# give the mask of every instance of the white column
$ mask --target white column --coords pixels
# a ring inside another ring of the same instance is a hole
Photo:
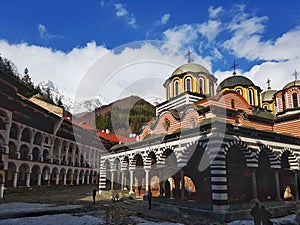
[[[83,173],[82,180],[82,184],[86,183],[85,182],[85,175]]]
[[[13,187],[17,187],[17,185],[18,173],[16,172],[14,172],[13,179]]]
[[[76,177],[76,184],[79,185],[79,180],[80,176],[79,172]]]
[[[124,185],[125,180],[124,179],[125,171],[121,171],[121,189],[123,192],[124,189],[124,187],[125,183]]]
[[[111,171],[111,190],[114,190],[114,175],[115,171]]]
[[[27,173],[26,176],[26,187],[30,187],[30,173]]]
[[[87,184],[89,184],[89,180],[90,176],[88,174],[87,176]]]
[[[74,175],[72,173],[70,176],[71,182],[70,180],[70,185],[74,185],[73,184]]]
[[[149,190],[149,172],[150,170],[149,169],[145,169],[145,178],[146,192],[150,191]]]
[[[63,185],[66,185],[67,178],[67,174],[64,174]]]
[[[130,170],[130,191],[132,194],[133,190],[133,175],[134,171],[132,170]]]
[[[57,173],[56,176],[56,180],[55,184],[58,185],[59,185],[59,173]]]
[[[5,150],[5,153],[8,154],[9,152],[9,145],[8,147],[9,143],[9,139],[11,124],[11,119],[8,124],[7,122],[6,126],[5,124],[6,129],[6,133],[5,134],[3,146]]]
[[[4,197],[4,183],[1,183],[0,186],[0,198],[3,199]]]
[[[38,173],[38,178],[37,185],[40,186],[41,186],[41,183],[42,173]]]
[[[58,147],[58,164],[61,164],[61,158],[62,160],[61,152],[62,146],[62,142],[60,142],[60,145]]]

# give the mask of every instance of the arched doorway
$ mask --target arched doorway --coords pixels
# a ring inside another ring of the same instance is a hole
[[[249,187],[251,187],[251,172],[247,170],[247,167],[245,159],[243,154],[242,151],[239,146],[235,145],[230,148],[227,153],[226,158],[227,179],[228,199],[229,202],[241,202],[250,201],[251,199],[252,191],[249,191]]]
[[[271,154],[270,150],[266,149],[262,149],[259,155],[258,166],[256,173],[257,185],[257,190],[258,198],[260,201],[264,201],[274,199],[276,198],[276,188],[275,177],[274,170],[273,172],[270,165],[270,161],[267,153]]]

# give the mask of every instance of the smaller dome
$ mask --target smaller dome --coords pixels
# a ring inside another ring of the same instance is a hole
[[[300,86],[300,80],[296,80],[294,81],[293,81],[285,85],[282,89],[283,90],[289,88],[293,86]]]
[[[208,70],[204,67],[198,64],[194,63],[188,63],[186,64],[185,64],[179,67],[173,72],[171,76],[179,75],[185,73],[190,72],[197,73],[201,73],[201,72],[206,74],[210,74]]]
[[[266,91],[265,91],[261,93],[261,97],[263,102],[268,101],[272,101],[273,99],[274,94],[278,91],[276,90],[268,90]]]
[[[255,86],[253,82],[249,79],[247,77],[241,76],[231,76],[222,81],[219,85],[217,89],[217,91],[220,91],[224,89],[225,88],[232,88],[238,86],[248,87],[249,86]]]

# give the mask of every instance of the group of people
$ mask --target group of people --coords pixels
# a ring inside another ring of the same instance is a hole
[[[274,223],[270,220],[272,215],[263,205],[261,207],[258,201],[252,209],[250,213],[252,216],[254,220],[254,225],[271,225]]]

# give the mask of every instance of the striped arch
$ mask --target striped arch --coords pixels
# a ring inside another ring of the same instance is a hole
[[[129,163],[130,161],[128,156],[124,156],[124,157],[121,161],[121,170],[128,170],[129,168]]]
[[[155,150],[149,150],[151,151],[147,152],[145,159],[145,162],[144,166],[150,166],[154,164],[157,164],[157,158]]]
[[[260,148],[260,153],[263,150],[265,150],[270,163],[270,167],[273,169],[280,169],[281,167],[281,160],[278,156],[272,149],[272,148],[266,145],[262,144],[258,147]]]
[[[145,160],[140,152],[137,152],[130,161],[130,167],[133,166],[133,167],[137,166],[136,163],[137,165],[137,161],[139,157],[141,157],[143,165],[145,164]]]
[[[241,147],[241,150],[243,154],[248,168],[257,168],[258,166],[258,157],[256,153],[247,146],[243,141],[239,140],[232,140],[228,145],[224,147],[224,151],[225,155],[226,156],[229,149],[235,145],[237,145]]]
[[[280,160],[281,160],[283,155],[285,152],[289,152],[288,161],[289,161],[290,169],[291,170],[299,170],[299,164],[297,158],[294,153],[292,149],[286,148],[284,149],[283,150],[280,156]]]
[[[158,151],[156,151],[156,156],[157,164],[160,165],[165,165],[166,153],[166,151],[171,150],[173,152],[172,155],[173,153],[176,158],[175,152],[174,149],[175,151],[175,146],[167,146],[162,148]]]

